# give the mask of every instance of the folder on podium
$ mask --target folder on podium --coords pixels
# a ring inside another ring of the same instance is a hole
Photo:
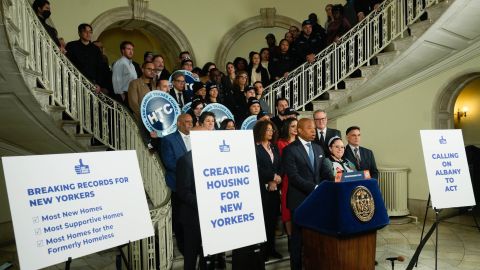
[[[389,219],[376,179],[358,180],[337,183],[329,181],[323,181],[305,200],[296,210],[294,214],[294,221],[303,228],[304,262],[305,269],[349,269],[374,269],[375,263],[376,231],[389,224]]]

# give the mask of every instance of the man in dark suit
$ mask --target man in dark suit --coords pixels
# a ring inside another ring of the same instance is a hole
[[[189,135],[193,125],[192,117],[188,114],[181,114],[177,119],[177,131],[165,137],[161,140],[161,155],[162,161],[166,170],[166,176],[165,178],[167,185],[172,191],[171,199],[172,209],[172,225],[179,250],[183,255],[184,237],[183,231],[178,220],[178,207],[179,203],[176,191],[176,167],[177,161],[189,151],[191,150]]]
[[[312,119],[303,118],[299,120],[297,125],[298,131],[298,138],[284,149],[283,160],[283,166],[287,175],[289,180],[288,184],[287,205],[293,215],[295,210],[304,200],[318,185],[324,179],[328,178],[324,176],[327,170],[321,168],[325,157],[323,149],[319,145],[312,143],[315,138],[315,125]],[[293,222],[292,225],[292,233],[290,243],[290,263],[291,269],[302,269],[302,244],[301,231],[300,227]]]
[[[177,161],[176,168],[176,175],[177,187],[176,192],[179,200],[178,207],[178,219],[183,229],[185,238],[185,239],[189,240],[184,242],[184,268],[185,270],[189,269],[194,270],[196,269],[197,256],[200,256],[199,265],[199,269],[214,269],[214,264],[211,257],[205,258],[203,255],[201,235],[199,219],[195,184],[195,180],[193,166],[192,151],[189,151]],[[202,127],[196,127],[195,130],[208,130]]]
[[[170,95],[176,100],[180,108],[181,109],[182,109],[184,105],[191,101],[191,97],[185,89],[185,77],[182,73],[178,72],[173,76],[172,81],[173,86],[174,87],[169,90]]]
[[[322,110],[316,110],[313,115],[315,123],[316,128],[315,137],[314,143],[320,145],[324,151],[326,156],[330,156],[330,152],[327,144],[331,138],[337,136],[341,138],[341,132],[336,129],[327,128],[328,119],[326,111]]]
[[[360,131],[360,127],[356,126],[352,126],[347,129],[346,133],[348,144],[345,148],[344,156],[342,157],[349,160],[355,164],[357,170],[363,171],[364,170],[369,170],[371,177],[378,180],[378,171],[373,153],[371,150],[360,146],[361,135]]]

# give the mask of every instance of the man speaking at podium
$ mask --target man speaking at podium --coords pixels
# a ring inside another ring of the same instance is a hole
[[[321,146],[312,142],[314,141],[316,134],[315,124],[312,119],[303,118],[299,120],[297,125],[298,131],[298,138],[284,149],[284,155],[283,164],[286,173],[289,179],[287,198],[287,206],[293,214],[295,210],[304,200],[318,185],[324,179],[328,179],[328,171],[322,170],[322,166],[325,155]],[[302,234],[301,229],[294,221],[292,224],[292,233],[290,243],[290,263],[291,269],[302,269]]]

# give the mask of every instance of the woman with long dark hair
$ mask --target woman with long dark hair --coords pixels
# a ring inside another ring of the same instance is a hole
[[[261,194],[267,241],[264,245],[265,259],[266,261],[270,257],[281,259],[282,255],[275,250],[275,227],[277,218],[279,214],[280,204],[279,185],[281,182],[281,166],[280,155],[275,143],[276,141],[276,128],[274,124],[268,120],[257,121],[253,129],[255,144],[256,142],[256,155]]]
[[[280,155],[282,156],[284,148],[296,139],[297,135],[297,124],[298,120],[295,118],[290,118],[284,121],[284,125],[281,127],[277,144],[279,151]],[[286,232],[289,238],[291,234],[292,229],[291,220],[291,215],[290,211],[287,207],[287,201],[286,203],[287,198],[288,186],[288,178],[285,174],[282,178],[281,193],[281,209],[282,221],[284,224]]]
[[[265,86],[266,87],[270,82],[269,74],[266,68],[264,68],[261,62],[261,57],[259,53],[255,52],[254,51],[251,55],[250,62],[247,68],[248,75],[251,83],[252,82],[261,81],[264,87]]]

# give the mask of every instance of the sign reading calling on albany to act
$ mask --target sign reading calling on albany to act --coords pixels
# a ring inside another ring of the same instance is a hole
[[[432,207],[440,209],[445,208],[449,208],[471,206],[475,205],[475,200],[468,166],[463,138],[461,130],[421,130],[420,132],[427,175],[432,204]]]

